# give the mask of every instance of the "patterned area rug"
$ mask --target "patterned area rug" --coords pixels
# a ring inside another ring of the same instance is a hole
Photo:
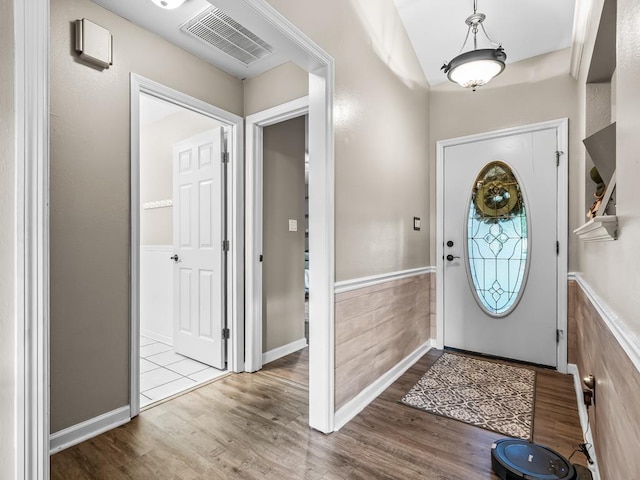
[[[510,436],[527,440],[532,440],[535,382],[535,371],[525,368],[506,365],[448,353],[444,353],[402,399],[402,403],[432,413],[451,418],[489,430]]]

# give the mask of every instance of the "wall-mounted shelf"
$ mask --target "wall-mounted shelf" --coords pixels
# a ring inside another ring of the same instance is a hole
[[[586,150],[585,207],[591,211],[587,215],[595,215],[585,224],[573,231],[583,242],[599,242],[616,240],[618,233],[618,222],[616,214],[616,122],[615,108],[616,102],[616,46],[617,4],[616,0],[604,0],[593,51],[589,64],[586,81],[585,106],[585,130],[588,136],[583,141]],[[606,188],[602,194],[598,208],[594,213],[591,209],[597,187],[591,174],[592,165],[596,168]]]
[[[583,242],[599,242],[616,240],[617,238],[618,223],[617,216],[613,215],[606,215],[602,216],[596,216],[588,222],[574,231],[574,232]]]

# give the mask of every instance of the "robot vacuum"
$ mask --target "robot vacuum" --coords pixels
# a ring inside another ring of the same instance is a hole
[[[540,445],[519,439],[502,439],[493,443],[491,451],[492,467],[494,472],[503,480],[579,480],[579,476],[573,465],[559,453]]]

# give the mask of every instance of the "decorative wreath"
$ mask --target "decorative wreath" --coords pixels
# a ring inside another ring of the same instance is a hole
[[[481,218],[489,219],[510,217],[518,214],[522,207],[522,199],[518,183],[514,175],[506,164],[499,162],[492,162],[481,172],[476,181],[476,185],[473,197],[477,212]]]

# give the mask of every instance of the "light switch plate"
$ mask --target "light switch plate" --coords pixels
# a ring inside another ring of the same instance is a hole
[[[297,220],[293,219],[289,219],[289,231],[292,232],[297,232],[298,228],[298,224]]]
[[[421,227],[421,221],[419,217],[413,217],[413,230],[418,231],[420,231]]]
[[[103,68],[108,68],[112,63],[112,36],[108,30],[85,18],[81,20],[76,20],[76,43],[75,48],[80,54],[80,58],[88,62]]]

